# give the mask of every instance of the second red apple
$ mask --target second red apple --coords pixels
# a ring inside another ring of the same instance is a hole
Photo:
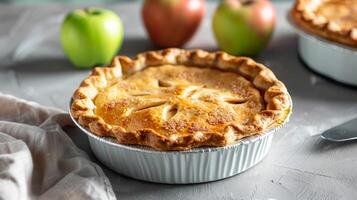
[[[149,36],[154,44],[159,47],[179,47],[185,44],[193,35],[196,31],[204,15],[205,11],[205,0],[145,0],[142,9],[142,18],[147,31]]]

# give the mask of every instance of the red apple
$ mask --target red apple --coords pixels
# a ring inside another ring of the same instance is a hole
[[[223,50],[231,54],[240,55],[253,55],[257,54],[266,46],[270,39],[275,25],[275,11],[269,0],[223,0],[217,8],[213,17],[212,28],[219,47]]]
[[[150,38],[155,45],[159,47],[179,47],[185,44],[193,35],[196,31],[204,15],[205,11],[205,0],[145,0],[142,9],[142,18],[145,26]]]

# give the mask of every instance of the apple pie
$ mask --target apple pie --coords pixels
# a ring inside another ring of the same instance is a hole
[[[305,31],[335,42],[353,47],[357,47],[357,0],[297,0],[291,12],[291,15],[294,22]]]
[[[146,146],[159,150],[184,150],[206,146],[215,147],[228,145],[246,137],[264,133],[280,125],[285,122],[292,108],[290,96],[286,88],[267,67],[257,63],[249,58],[232,56],[222,52],[211,53],[201,50],[186,50],[170,48],[158,51],[150,51],[139,54],[134,58],[123,56],[116,56],[108,67],[100,68],[94,68],[92,72],[81,84],[72,97],[71,114],[82,125],[98,136],[115,138],[119,144]]]

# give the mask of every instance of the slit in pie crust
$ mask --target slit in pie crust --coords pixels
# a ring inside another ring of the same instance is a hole
[[[171,48],[159,51],[150,51],[138,55],[133,59],[123,56],[116,56],[109,67],[95,68],[89,76],[81,84],[74,94],[71,108],[71,112],[81,125],[87,127],[97,136],[114,137],[120,144],[141,145],[151,147],[158,150],[185,150],[197,147],[208,146],[215,147],[229,145],[242,138],[262,133],[283,123],[291,111],[291,99],[283,83],[277,79],[269,69],[249,58],[231,56],[222,52],[211,53],[200,50],[184,50]]]

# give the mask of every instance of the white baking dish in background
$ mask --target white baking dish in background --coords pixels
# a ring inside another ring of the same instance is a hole
[[[69,111],[73,121],[83,132],[87,134],[91,148],[97,159],[111,169],[123,175],[137,179],[152,182],[174,184],[182,184],[199,183],[213,181],[230,177],[245,171],[257,164],[267,155],[272,143],[274,132],[288,121],[291,111],[281,126],[270,130],[260,135],[245,138],[232,145],[223,147],[201,148],[197,148],[185,151],[159,151],[144,147],[119,144],[114,139],[110,138],[99,137],[92,133],[86,128],[81,126],[73,117]]]
[[[320,74],[342,83],[357,86],[357,49],[340,44],[306,32],[296,25],[288,14],[288,20],[295,29],[298,34],[298,51],[301,58],[305,63],[308,67]]]

